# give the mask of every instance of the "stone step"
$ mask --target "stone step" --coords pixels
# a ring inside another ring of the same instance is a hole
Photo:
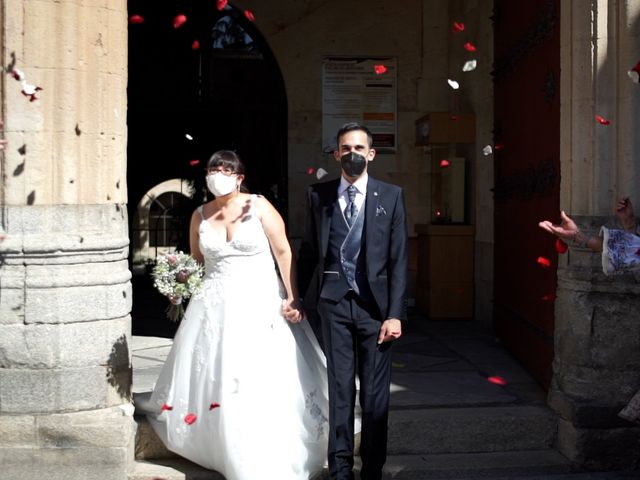
[[[521,450],[545,450],[553,447],[555,441],[557,428],[557,419],[547,406],[533,405],[510,406],[451,408],[434,408],[403,410],[391,410],[389,420],[389,437],[388,446],[389,454],[456,453],[491,452]]]
[[[456,453],[417,455],[395,455],[389,456],[385,468],[385,479],[403,480],[458,479],[495,479],[500,477],[513,478],[519,476],[545,475],[566,473],[572,470],[569,461],[563,456],[554,450],[544,450],[499,452],[471,453]]]
[[[439,480],[486,479],[531,477],[544,478],[548,475],[556,475],[570,472],[570,466],[565,457],[552,450],[532,451],[468,453],[389,456],[385,468],[384,479],[403,480]],[[151,461],[137,461],[127,480],[225,480],[220,474],[200,467],[182,459],[167,459]],[[326,470],[315,480],[325,480],[329,478]],[[359,461],[355,463],[357,470]]]
[[[175,459],[155,460],[153,462],[145,461],[136,461],[128,475],[128,480],[225,480],[223,476],[216,472],[205,469],[184,459],[174,458]]]
[[[417,454],[491,452],[522,450],[544,450],[552,447],[555,441],[557,420],[546,406],[500,406],[490,407],[484,406],[472,408],[435,408],[390,411],[388,451],[392,455],[408,455]],[[143,415],[135,415],[135,420],[138,426],[136,434],[136,458],[141,460],[173,458],[177,455],[168,451]]]

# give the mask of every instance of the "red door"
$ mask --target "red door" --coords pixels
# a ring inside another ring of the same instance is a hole
[[[557,278],[556,273],[557,256],[552,237],[539,229],[537,223],[542,219],[557,219],[559,207],[560,157],[560,0],[495,0],[494,15],[495,44],[494,79],[495,202],[494,303],[494,321],[497,334],[505,345],[543,386],[548,387],[551,377],[551,363],[553,359],[554,302]],[[550,268],[538,262],[539,256],[550,260]]]

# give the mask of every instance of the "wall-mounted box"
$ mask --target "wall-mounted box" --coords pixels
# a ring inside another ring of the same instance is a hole
[[[447,112],[433,112],[427,114],[415,121],[416,129],[416,146],[422,146],[430,144],[445,143],[475,143],[475,114],[471,113],[458,113],[454,114]]]

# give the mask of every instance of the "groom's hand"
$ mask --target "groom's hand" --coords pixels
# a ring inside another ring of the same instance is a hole
[[[402,335],[401,321],[398,319],[392,318],[384,321],[381,326],[379,335],[378,340],[378,344],[398,339]]]

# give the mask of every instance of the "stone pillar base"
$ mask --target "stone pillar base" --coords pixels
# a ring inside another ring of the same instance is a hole
[[[94,480],[126,480],[128,468],[133,464],[135,424],[133,420],[133,408],[130,404],[122,406],[82,412],[42,415],[0,415],[0,454],[1,476],[3,480],[67,480],[71,479]]]

